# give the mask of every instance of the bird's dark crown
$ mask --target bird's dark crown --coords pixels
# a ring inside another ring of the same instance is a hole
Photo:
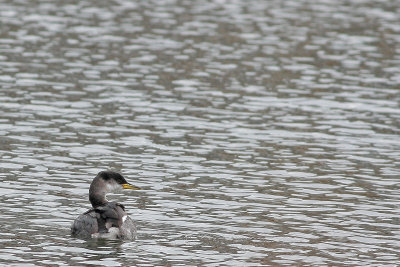
[[[116,172],[110,171],[100,171],[97,176],[100,177],[106,181],[113,180],[114,180],[119,184],[127,184],[127,182],[124,177],[120,174]]]

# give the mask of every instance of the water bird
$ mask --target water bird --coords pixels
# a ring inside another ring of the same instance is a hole
[[[76,237],[83,238],[98,238],[121,239],[128,239],[132,240],[136,238],[136,226],[134,221],[127,214],[123,205],[116,202],[109,202],[106,197],[106,194],[123,189],[131,189],[136,190],[140,189],[139,187],[129,184],[121,174],[111,171],[100,171],[93,180],[90,186],[89,193],[89,199],[93,208],[87,211],[76,218],[71,227],[71,234]]]

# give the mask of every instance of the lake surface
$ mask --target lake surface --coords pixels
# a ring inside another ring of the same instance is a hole
[[[18,1],[5,0],[0,3],[0,266],[79,266],[92,264],[99,266],[364,266],[395,266],[400,260],[400,15],[400,3],[396,1],[300,1],[296,0],[246,1],[242,0],[100,1]],[[70,225],[77,216],[89,208],[88,195],[89,183],[98,172],[107,169],[119,171],[133,184],[140,186],[145,190],[116,193],[108,198],[123,203],[138,225],[137,240],[132,242],[97,240],[86,241],[70,237]]]

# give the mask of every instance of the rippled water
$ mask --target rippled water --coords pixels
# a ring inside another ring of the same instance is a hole
[[[400,168],[400,48],[400,4],[396,1],[277,1],[212,0],[208,1],[89,1],[6,1],[0,3],[0,180],[0,265],[24,265],[80,266],[87,264],[114,266],[185,266],[338,265],[357,266],[397,264],[400,256],[399,172]],[[139,192],[126,192],[110,197],[123,203],[138,224],[138,239],[133,242],[82,240],[72,238],[69,233],[70,222],[89,207],[87,196],[90,181],[100,170],[118,170],[131,182],[146,189]]]

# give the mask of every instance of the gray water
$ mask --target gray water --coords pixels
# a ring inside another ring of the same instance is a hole
[[[102,266],[364,266],[394,266],[400,261],[400,108],[400,2],[396,1],[216,0],[127,1],[5,0],[0,3],[0,265],[15,266],[81,266],[87,264]],[[68,230],[73,220],[90,207],[87,195],[90,182],[98,172],[107,169],[119,171],[133,184],[140,186],[145,190],[113,194],[108,198],[123,203],[138,225],[137,241],[83,240],[72,238]]]

